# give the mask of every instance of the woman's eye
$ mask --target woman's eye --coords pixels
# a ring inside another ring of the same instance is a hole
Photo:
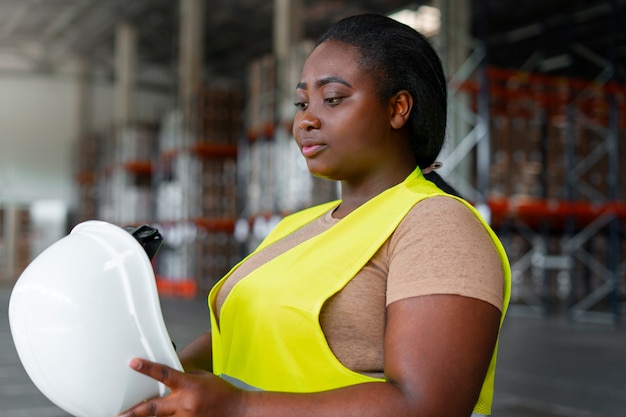
[[[306,110],[308,106],[308,103],[306,102],[295,102],[294,105],[298,110]]]
[[[325,102],[330,105],[336,105],[340,103],[342,99],[341,97],[331,97],[325,99]]]

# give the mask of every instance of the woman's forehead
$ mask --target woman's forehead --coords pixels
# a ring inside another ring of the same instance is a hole
[[[354,47],[340,42],[329,41],[321,44],[313,50],[305,62],[302,71],[302,75],[303,81],[308,78],[317,79],[333,77],[340,78],[350,83],[350,79],[358,78],[363,76],[359,63],[361,56],[360,52]]]

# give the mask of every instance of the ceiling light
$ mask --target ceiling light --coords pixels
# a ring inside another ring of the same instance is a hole
[[[438,34],[441,26],[441,13],[439,9],[435,7],[422,5],[417,8],[418,9],[407,8],[399,10],[389,15],[393,19],[412,27],[421,33],[428,37]]]

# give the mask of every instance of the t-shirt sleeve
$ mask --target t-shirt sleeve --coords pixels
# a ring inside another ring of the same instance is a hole
[[[504,271],[501,258],[491,237],[484,226],[472,211],[462,203],[452,198],[443,196],[429,198],[420,202],[408,213],[390,239],[388,247],[389,271],[387,286],[387,306],[397,300],[418,296],[437,294],[452,294],[470,297],[482,300],[491,304],[502,310],[503,303]]]

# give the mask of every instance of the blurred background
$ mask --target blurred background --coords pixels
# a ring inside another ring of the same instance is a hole
[[[292,102],[300,68],[316,37],[337,19],[360,12],[384,13],[413,26],[432,39],[444,63],[449,82],[449,132],[439,173],[482,211],[505,245],[514,272],[510,321],[503,330],[499,415],[572,416],[623,416],[626,402],[626,337],[620,325],[626,292],[626,0],[437,0],[417,2],[402,0],[133,0],[0,0],[0,287],[5,307],[13,284],[31,260],[83,220],[98,219],[121,225],[153,224],[165,238],[154,265],[167,319],[178,331],[180,325],[199,329],[207,321],[199,306],[213,283],[257,244],[283,215],[338,196],[335,185],[311,177],[291,138]],[[12,348],[5,315],[0,350],[0,416],[63,416],[55,407],[24,408],[38,393],[30,388]],[[11,387],[16,374],[22,383],[23,391]]]

